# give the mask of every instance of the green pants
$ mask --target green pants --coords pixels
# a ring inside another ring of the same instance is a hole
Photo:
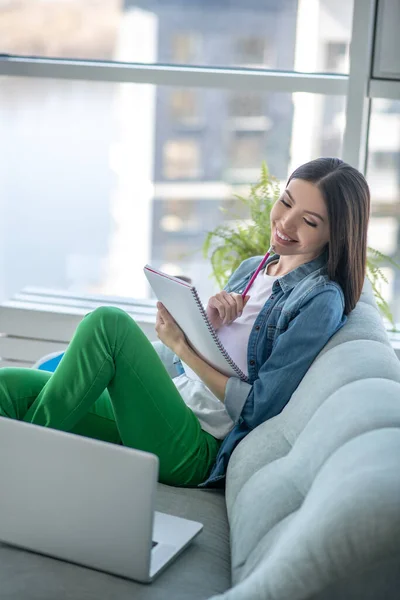
[[[171,485],[194,486],[207,479],[221,443],[202,429],[196,416],[185,404],[157,353],[140,328],[128,314],[117,308],[101,307],[86,316],[79,325],[69,346],[54,374],[33,369],[11,368],[0,369],[0,416],[16,419],[154,453],[160,460],[159,480]]]

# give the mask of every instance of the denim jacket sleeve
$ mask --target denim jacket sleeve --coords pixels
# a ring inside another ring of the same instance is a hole
[[[244,421],[251,430],[282,411],[317,355],[336,331],[348,320],[343,314],[343,302],[339,291],[336,287],[327,285],[322,289],[314,288],[310,291],[285,331],[280,334],[266,362],[260,366],[257,378],[252,385],[237,378],[230,378],[226,386],[225,403],[228,413],[235,422]]]

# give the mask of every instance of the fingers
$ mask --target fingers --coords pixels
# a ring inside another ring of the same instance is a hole
[[[163,321],[167,320],[170,315],[170,314],[162,303],[158,301],[156,306],[157,306],[158,311],[157,312],[157,317],[159,316]]]
[[[167,325],[169,326],[174,325],[179,327],[178,323],[176,321],[165,307],[161,302],[157,302],[157,306],[158,310],[156,318],[156,323],[158,318],[161,325]]]
[[[224,324],[229,323],[236,319],[239,315],[240,310],[239,305],[236,298],[237,294],[230,294],[224,291],[222,293],[226,302],[226,310],[225,315]]]
[[[245,298],[240,294],[232,293],[231,296],[232,297],[236,304],[236,315],[234,318],[240,317],[242,314],[244,308],[248,301],[250,297],[248,294]]]
[[[157,302],[157,309],[155,328],[158,338],[168,345],[167,339],[164,339],[167,332],[170,340],[171,332],[173,332],[177,326],[178,327],[176,322],[172,316],[169,312],[161,302]]]
[[[158,310],[156,315],[155,330],[157,334],[158,335],[162,325],[164,324],[164,322],[161,316],[160,311],[161,310]]]
[[[157,309],[156,317],[155,330],[158,331],[160,327],[160,326],[165,325],[166,320],[168,317],[166,316],[170,314],[166,311],[165,307],[159,302],[157,304],[158,311]]]
[[[229,294],[224,291],[218,293],[209,300],[209,305],[217,310],[222,323],[226,323],[229,319],[230,313],[230,305],[228,300]]]
[[[249,295],[243,300],[241,294],[229,293],[225,291],[221,291],[209,300],[209,305],[217,310],[220,318],[224,325],[233,321],[242,314],[243,309],[249,299]]]

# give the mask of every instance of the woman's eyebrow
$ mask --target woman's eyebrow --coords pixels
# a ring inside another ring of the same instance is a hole
[[[312,211],[305,210],[306,213],[311,214],[317,217],[323,222],[324,222],[324,220],[322,216]],[[286,189],[285,189],[284,193],[286,193],[295,205],[296,202],[290,192]]]

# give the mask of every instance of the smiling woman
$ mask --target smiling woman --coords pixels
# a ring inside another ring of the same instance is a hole
[[[329,227],[326,204],[321,192],[315,184],[299,179],[292,179],[279,200],[274,206],[271,212],[271,221],[272,243],[276,244],[277,252],[281,255],[279,267],[276,271],[282,274],[296,267],[300,261],[306,261],[311,260],[320,254],[329,241]],[[295,254],[285,252],[288,248],[293,248]],[[311,219],[306,217],[312,215]]]
[[[280,257],[274,270],[275,274],[283,275],[300,265],[317,257],[326,249],[328,250],[328,271],[330,279],[339,283],[343,289],[346,305],[346,315],[353,309],[359,297],[364,281],[366,265],[367,239],[367,231],[370,208],[370,195],[368,186],[363,176],[356,170],[339,159],[331,158],[320,158],[301,166],[293,172],[288,181],[287,187],[271,211],[271,243],[275,244]]]

